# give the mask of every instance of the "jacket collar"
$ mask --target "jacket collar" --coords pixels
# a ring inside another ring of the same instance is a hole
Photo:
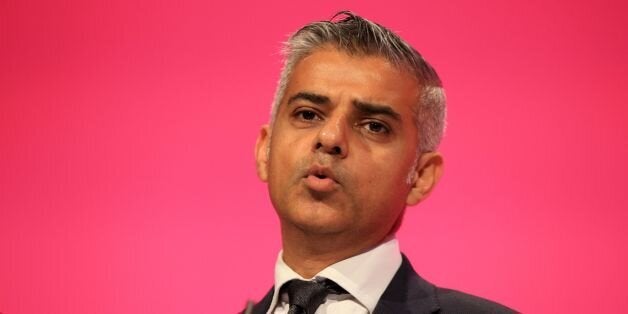
[[[436,294],[436,287],[419,276],[414,270],[406,256],[403,254],[402,264],[380,299],[377,306],[373,314],[404,313],[420,314],[437,312],[440,308]]]

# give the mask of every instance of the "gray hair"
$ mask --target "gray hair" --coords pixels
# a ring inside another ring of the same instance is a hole
[[[283,48],[284,64],[276,91],[271,114],[271,123],[273,123],[280,104],[284,96],[288,82],[295,65],[301,60],[312,53],[317,49],[330,44],[336,48],[352,55],[370,55],[383,57],[393,65],[414,75],[420,85],[419,103],[416,109],[416,121],[419,132],[419,139],[418,152],[435,151],[442,138],[445,126],[446,106],[446,100],[441,81],[436,72],[423,58],[418,52],[396,34],[384,27],[347,11],[340,11],[329,21],[314,22],[305,26],[289,37]]]

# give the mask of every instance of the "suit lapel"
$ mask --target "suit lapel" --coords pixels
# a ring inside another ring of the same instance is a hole
[[[413,314],[423,314],[432,313],[438,311],[440,307],[436,295],[434,286],[420,277],[414,270],[405,255],[403,255],[402,264],[389,285],[383,294],[374,310],[374,314],[390,314],[394,313]]]
[[[274,291],[274,285],[270,290],[264,297],[264,298],[253,307],[253,309],[252,313],[255,314],[264,314],[268,311],[273,297]]]

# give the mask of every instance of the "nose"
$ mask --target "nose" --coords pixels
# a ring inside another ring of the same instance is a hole
[[[344,122],[345,119],[341,117],[337,117],[326,120],[320,129],[316,139],[314,150],[341,158],[346,157],[348,152],[347,133],[346,126]]]

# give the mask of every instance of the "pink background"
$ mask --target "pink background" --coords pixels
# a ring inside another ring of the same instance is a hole
[[[258,299],[270,288],[274,263],[280,244],[277,221],[264,186],[254,175],[253,145],[260,126],[267,118],[280,66],[279,43],[305,22],[329,18],[336,10],[349,9],[394,29],[421,51],[439,71],[449,95],[449,126],[442,148],[447,164],[444,178],[430,199],[409,211],[398,238],[419,273],[432,282],[490,298],[527,313],[563,313],[620,312],[628,308],[627,188],[628,166],[628,87],[627,3],[623,1],[459,1],[355,2],[321,1],[248,2],[116,0],[16,1],[0,1],[0,312],[6,314],[39,313],[231,313],[241,309],[247,297]]]

